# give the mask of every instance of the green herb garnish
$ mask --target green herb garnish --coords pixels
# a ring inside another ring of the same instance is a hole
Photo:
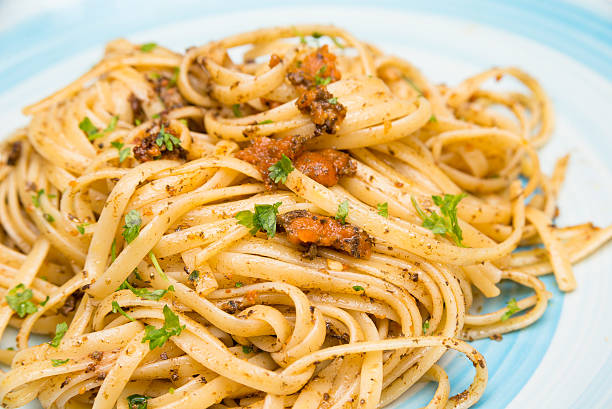
[[[335,219],[339,221],[340,221],[341,224],[346,224],[346,218],[348,214],[349,209],[348,200],[344,200],[343,202],[338,205],[337,214],[336,212]]]
[[[429,120],[429,122],[433,123],[437,123],[438,121],[436,116],[432,114]]]
[[[200,275],[199,271],[198,270],[194,270],[189,274],[188,279],[188,281],[194,282],[198,280]]]
[[[112,312],[115,313],[119,313],[130,320],[131,321],[135,321],[132,317],[125,312],[117,302],[118,301],[112,301]]]
[[[51,362],[52,362],[52,366],[55,367],[61,366],[69,362],[69,359],[63,359],[65,360],[59,359],[52,359]]]
[[[113,141],[112,143],[111,141],[111,146],[117,149],[119,154],[119,163],[122,163],[130,154],[130,148],[128,147],[124,147],[124,143],[117,141]]]
[[[235,283],[235,287],[238,288],[242,287],[244,284],[241,282],[239,281]]]
[[[288,176],[294,169],[292,161],[283,153],[281,159],[273,165],[269,167],[268,172],[268,177],[276,183],[285,183]]]
[[[176,146],[180,146],[181,140],[172,134],[165,131],[164,125],[162,125],[159,133],[155,141],[157,145],[161,147],[161,146],[165,145],[168,151],[173,151]]]
[[[507,302],[507,306],[508,310],[502,315],[501,320],[501,321],[505,321],[507,320],[513,315],[521,310],[517,303],[516,298],[512,298]]]
[[[352,287],[354,291],[365,291],[365,288],[361,286],[357,285],[356,285]]]
[[[457,205],[467,195],[463,193],[456,195],[445,194],[444,197],[434,195],[432,198],[435,204],[440,207],[441,215],[434,211],[427,215],[421,210],[413,196],[411,199],[412,203],[419,216],[423,221],[423,226],[436,234],[443,235],[447,235],[452,238],[456,245],[463,246],[462,241],[462,231],[458,223],[457,214]]]
[[[156,43],[150,42],[152,43],[146,43],[142,45],[141,44],[140,50],[144,52],[150,52],[157,47],[157,43]]]
[[[185,325],[181,326],[178,317],[166,304],[163,309],[164,319],[164,324],[161,328],[157,328],[151,325],[147,325],[145,328],[145,335],[141,341],[144,343],[149,340],[149,346],[150,350],[163,346],[170,337],[175,335],[179,335],[186,327]]]
[[[377,210],[379,215],[383,217],[388,218],[388,203],[386,202],[382,203],[378,203],[377,206]]]
[[[136,288],[131,285],[126,279],[119,287],[118,290],[128,289],[134,294],[140,298],[148,300],[159,301],[168,291],[172,291],[169,286],[168,290],[164,289],[159,289],[151,291],[147,289],[143,288]]]
[[[45,192],[44,189],[40,189],[35,193],[37,194],[30,196],[32,197],[32,201],[35,207],[38,208],[40,207],[40,199],[44,193]]]
[[[425,320],[422,324],[423,335],[424,333],[425,335],[428,330],[430,325],[429,320]]]
[[[337,104],[338,100],[337,102],[337,97],[333,97],[333,98],[328,99],[328,102],[333,105]]]
[[[236,104],[232,105],[232,110],[235,117],[242,117],[242,114],[240,110],[240,104]]]
[[[54,338],[50,341],[49,340],[49,345],[50,345],[55,348],[57,348],[68,329],[68,326],[66,322],[63,322],[56,325],[55,334]]]
[[[86,221],[84,222],[83,222],[76,227],[78,232],[81,234],[85,234],[85,227],[89,225],[90,223]]]
[[[106,134],[115,130],[118,120],[118,116],[113,116],[110,121],[108,127],[101,131],[96,127],[95,127],[89,118],[85,117],[79,124],[79,128],[86,133],[87,136],[90,141],[93,141],[106,135]]]
[[[127,397],[128,405],[129,409],[147,409],[147,400],[151,398],[150,397],[138,394],[133,394]]]
[[[235,217],[238,221],[238,223],[250,229],[250,234],[255,235],[258,231],[262,230],[266,231],[268,237],[274,237],[276,230],[276,216],[278,213],[278,209],[282,202],[278,202],[272,205],[263,204],[254,206],[254,212],[252,212],[247,210],[236,213]]]
[[[243,345],[242,348],[243,353],[248,354],[250,354],[252,351],[253,350],[251,346],[249,346]]]
[[[257,125],[259,125],[270,124],[274,122],[275,121],[273,121],[269,119],[262,121],[257,123]]]
[[[33,296],[32,290],[28,288],[22,283],[11,289],[5,297],[5,299],[12,310],[16,312],[20,318],[22,318],[29,314],[32,314],[38,311],[37,307],[31,300]]]

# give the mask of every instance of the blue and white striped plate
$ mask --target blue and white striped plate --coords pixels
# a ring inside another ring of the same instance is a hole
[[[100,57],[104,43],[121,35],[137,42],[154,41],[178,50],[235,33],[265,26],[307,22],[332,23],[347,28],[357,36],[412,61],[436,82],[453,83],[491,66],[518,65],[539,79],[553,100],[557,115],[556,129],[552,140],[541,152],[544,170],[550,171],[555,158],[571,152],[570,170],[560,198],[560,225],[592,221],[600,225],[612,224],[612,132],[609,125],[612,112],[612,4],[608,1],[588,0],[589,10],[561,2],[520,0],[447,2],[386,0],[371,2],[309,0],[307,5],[281,0],[254,3],[246,0],[218,1],[174,1],[156,5],[150,0],[125,1],[117,0],[83,2],[72,0],[41,1],[27,0],[14,1],[0,0],[0,122],[4,128],[0,136],[27,122],[19,110],[76,78]],[[542,319],[527,329],[504,336],[501,342],[482,340],[474,343],[487,359],[490,377],[486,392],[476,408],[612,408],[612,277],[612,246],[608,246],[575,267],[579,287],[574,293],[563,296],[548,276],[544,281],[554,297]],[[451,379],[454,394],[459,392],[471,382],[474,370],[464,358],[447,356],[442,359]],[[401,409],[416,408],[426,403],[433,389],[426,387],[392,406]],[[517,287],[506,287],[502,298],[488,301],[486,309],[503,305],[508,298],[524,294]],[[11,345],[15,339],[4,339],[2,345]]]

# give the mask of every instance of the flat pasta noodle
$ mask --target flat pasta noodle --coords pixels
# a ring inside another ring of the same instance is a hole
[[[101,61],[73,83],[23,110],[32,121],[8,137],[0,147],[0,283],[6,300],[0,307],[0,334],[9,326],[17,328],[16,350],[0,350],[0,362],[12,366],[0,379],[0,403],[14,409],[37,398],[44,408],[92,407],[96,409],[283,408],[375,408],[391,404],[420,380],[438,384],[428,408],[467,408],[479,401],[488,383],[485,358],[466,341],[517,331],[541,319],[551,295],[538,276],[553,273],[561,290],[570,292],[579,286],[571,267],[611,239],[612,227],[598,228],[589,223],[560,228],[552,224],[569,157],[559,159],[550,177],[541,172],[537,150],[551,136],[554,120],[551,102],[536,79],[516,67],[494,68],[468,78],[455,87],[434,84],[411,62],[387,54],[333,25],[302,25],[261,29],[235,35],[176,53],[156,44],[137,45],[121,39],[110,42]],[[464,354],[476,368],[473,382],[464,392],[451,397],[448,375],[437,363],[449,348]],[[489,298],[502,293],[501,280],[509,280],[534,292],[494,312],[475,314],[470,309],[478,292]],[[521,91],[482,87],[488,80],[511,76],[525,86]],[[28,346],[32,333],[49,335],[55,342]]]

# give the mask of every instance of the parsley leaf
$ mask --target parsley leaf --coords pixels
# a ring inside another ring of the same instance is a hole
[[[235,287],[238,288],[242,287],[244,284],[241,282],[239,281],[235,283]]]
[[[257,125],[259,125],[270,124],[274,122],[275,121],[273,121],[269,119],[262,121],[257,123]]]
[[[462,240],[462,231],[458,223],[457,214],[457,204],[467,195],[463,193],[456,195],[445,194],[444,197],[434,195],[432,198],[435,204],[440,207],[441,215],[434,211],[427,215],[421,210],[413,196],[411,199],[412,203],[419,216],[423,221],[423,227],[431,230],[434,234],[447,235],[452,238],[456,245],[463,247]]]
[[[81,234],[85,234],[85,227],[89,225],[90,223],[86,221],[78,225],[77,226],[77,231]]]
[[[124,143],[116,141],[112,141],[114,142],[111,142],[111,146],[117,149],[119,153],[119,163],[122,163],[130,154],[130,148],[128,147],[124,147]]]
[[[508,310],[505,312],[501,318],[501,321],[505,321],[507,320],[513,315],[521,310],[517,303],[516,298],[512,298],[508,301],[507,306]]]
[[[345,48],[345,46],[339,42],[337,38],[334,36],[330,36],[330,37],[332,41],[338,48],[343,49]]]
[[[235,117],[242,117],[242,114],[240,110],[240,104],[236,104],[232,105],[232,110]]]
[[[172,77],[171,77],[168,85],[171,87],[176,86],[176,85],[180,71],[180,68],[178,67],[174,67],[173,69],[173,73]]]
[[[429,320],[425,320],[422,324],[423,335],[424,333],[425,335],[428,330],[430,325]]]
[[[315,84],[318,85],[326,85],[330,83],[331,81],[331,77],[322,77],[327,69],[327,65],[323,65],[318,71],[316,75],[315,76]]]
[[[161,147],[161,146],[165,145],[168,151],[173,151],[175,146],[180,146],[181,140],[172,134],[165,131],[164,125],[162,125],[159,133],[155,141],[156,144]]]
[[[47,213],[43,213],[43,216],[47,222],[52,223],[56,220],[55,219],[51,214]]]
[[[39,189],[34,196],[33,194],[32,197],[32,201],[35,207],[38,208],[40,207],[40,199],[44,193],[45,192],[44,189]]]
[[[268,177],[276,183],[285,183],[287,178],[288,174],[292,172],[294,169],[292,162],[287,156],[283,154],[280,160],[273,165],[269,167],[268,172]]]
[[[44,301],[43,299],[42,303],[41,301],[39,305],[41,306],[45,306],[49,300],[50,298],[48,294],[45,299]]]
[[[328,99],[328,102],[333,105],[337,104],[338,100],[337,102],[337,97],[333,97],[333,98]]]
[[[150,350],[163,346],[170,337],[175,335],[179,335],[186,326],[185,325],[181,326],[178,317],[166,304],[163,309],[164,319],[164,324],[161,328],[157,328],[151,325],[147,325],[145,328],[145,335],[142,340],[142,344],[149,340],[149,346]]]
[[[238,220],[238,224],[244,225],[245,227],[250,228],[250,234],[255,235],[260,229],[266,231],[268,237],[274,237],[276,230],[276,216],[278,213],[278,209],[282,202],[278,202],[273,205],[261,204],[263,205],[255,205],[254,208],[255,212],[245,211],[238,212],[234,217]]]
[[[149,300],[158,301],[170,290],[170,286],[168,290],[163,289],[159,289],[151,291],[147,289],[143,288],[136,288],[131,285],[126,279],[120,286],[117,290],[128,289],[134,294],[139,297],[143,299]]]
[[[133,394],[127,397],[128,404],[128,408],[131,409],[147,409],[147,400],[151,398],[150,397],[138,394]]]
[[[346,224],[346,218],[348,215],[349,208],[348,204],[348,200],[346,200],[339,204],[335,218],[335,219],[340,221],[341,224]]]
[[[377,210],[379,215],[383,217],[388,218],[388,202],[383,202],[385,203],[378,203],[377,206]]]
[[[63,359],[65,360],[59,359],[52,359],[52,366],[55,367],[61,366],[69,362],[69,359]]]
[[[122,234],[125,239],[127,243],[131,243],[138,235],[140,231],[142,220],[139,212],[133,209],[128,212],[125,216],[125,225],[123,226],[124,230]]]
[[[352,287],[354,291],[365,291],[365,288],[361,286],[357,285],[356,285]]]
[[[433,123],[437,123],[438,121],[436,116],[432,114],[429,120],[429,122]]]
[[[79,128],[85,132],[87,136],[90,141],[94,141],[94,140],[104,136],[106,134],[115,130],[118,119],[118,116],[113,116],[110,121],[108,127],[101,131],[96,127],[95,127],[89,118],[85,117],[79,124]]]
[[[169,281],[169,280],[166,274],[165,274],[158,261],[152,250],[149,252],[149,256],[156,270],[160,275],[161,277],[167,281]]]
[[[86,133],[86,134],[91,141],[91,136],[97,134],[99,129],[93,125],[93,124],[90,119],[86,116],[79,124],[79,128]]]
[[[243,353],[248,354],[250,354],[253,350],[251,346],[249,346],[243,345],[242,348]]]
[[[31,289],[26,288],[24,284],[21,283],[10,290],[5,297],[5,299],[12,310],[16,312],[20,318],[22,318],[29,314],[32,314],[38,311],[37,306],[31,301],[33,294]]]
[[[324,36],[322,35],[324,34],[322,34],[318,32],[313,32],[312,35],[313,38],[318,39]]]
[[[117,312],[129,319],[131,321],[135,321],[132,317],[125,312],[117,302],[118,301],[113,301],[111,305],[112,305],[112,311],[113,313],[117,313]]]
[[[54,338],[50,341],[49,340],[49,345],[50,345],[55,348],[57,348],[68,329],[68,326],[66,322],[63,322],[56,325],[55,334]]]
[[[150,52],[157,47],[157,43],[156,43],[150,42],[152,43],[146,43],[142,45],[141,44],[140,50],[144,52]]]
[[[188,281],[194,282],[198,280],[200,275],[199,271],[198,270],[194,270],[189,274],[188,279]]]

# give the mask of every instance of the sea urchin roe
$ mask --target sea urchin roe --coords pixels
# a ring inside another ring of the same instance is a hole
[[[287,78],[290,83],[296,87],[299,93],[303,92],[318,85],[325,85],[331,82],[337,81],[341,79],[341,74],[336,65],[336,56],[328,50],[328,45],[324,45],[305,57],[303,60],[298,60],[295,65],[288,71]]]
[[[296,168],[309,177],[321,184],[328,187],[336,185],[341,176],[351,176],[355,174],[356,170],[356,166],[348,154],[332,149],[326,149],[319,151],[308,151],[298,156],[294,164]]]
[[[263,176],[265,185],[269,189],[274,188],[274,183],[269,177],[269,168],[280,160],[283,154],[295,162],[294,166],[307,176],[328,187],[336,185],[340,177],[355,174],[355,164],[350,158],[348,154],[331,149],[327,149],[319,151],[309,151],[303,152],[303,139],[291,136],[280,139],[274,139],[267,137],[254,137],[252,145],[236,153],[236,157],[254,165]]]
[[[315,129],[314,136],[318,136],[324,133],[333,134],[337,132],[340,124],[345,118],[347,110],[324,86],[318,86],[307,91],[296,100],[296,105],[301,112],[309,116],[315,125]]]
[[[170,110],[187,105],[185,100],[180,93],[176,83],[176,78],[168,78],[164,74],[153,79],[149,79],[152,83],[155,91],[163,103],[166,110]]]
[[[295,244],[302,244],[328,247],[332,247],[347,253],[356,258],[370,258],[371,252],[372,240],[368,234],[358,227],[350,224],[342,224],[338,221],[330,217],[320,215],[304,210],[296,210],[277,216],[277,225],[286,231],[288,240]]]
[[[180,140],[177,133],[170,127],[168,123],[162,123],[161,125],[155,124],[145,132],[145,138],[135,140],[136,145],[133,149],[134,156],[138,161],[143,162],[160,159],[186,159],[187,152],[180,144]]]

